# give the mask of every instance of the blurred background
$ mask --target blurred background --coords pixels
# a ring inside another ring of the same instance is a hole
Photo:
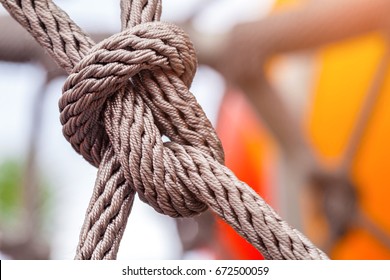
[[[177,23],[189,32],[198,52],[200,65],[191,90],[216,128],[224,146],[227,166],[241,179],[252,187],[292,225],[306,234],[314,243],[336,259],[390,259],[390,234],[388,172],[390,125],[389,97],[390,81],[386,20],[380,20],[385,8],[390,9],[386,1],[264,0],[189,0],[185,1],[163,0],[163,20]],[[0,259],[73,259],[79,234],[91,194],[97,170],[76,153],[62,135],[59,115],[58,102],[65,76],[6,12],[0,8]],[[172,219],[159,214],[136,198],[118,254],[119,259],[262,259],[261,254],[209,211],[193,219]],[[120,30],[119,1],[95,1],[92,10],[86,1],[63,0],[55,2],[77,23],[98,41]]]

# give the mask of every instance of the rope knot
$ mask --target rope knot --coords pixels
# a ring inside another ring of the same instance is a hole
[[[107,99],[128,85],[131,78],[143,71],[160,69],[168,75],[173,74],[182,80],[188,89],[191,85],[197,66],[195,51],[189,37],[176,25],[156,21],[152,22],[142,23],[112,36],[94,46],[80,62],[76,64],[66,81],[63,88],[63,94],[59,103],[64,134],[75,150],[93,165],[98,166],[101,161],[102,153],[109,143],[107,135],[102,128],[101,114]]]
[[[192,216],[207,209],[205,203],[199,200],[188,188],[194,184],[181,175],[186,172],[172,148],[183,145],[191,146],[223,163],[223,149],[215,131],[194,97],[189,91],[197,66],[195,51],[187,35],[178,27],[172,24],[157,22],[147,22],[138,24],[108,38],[96,45],[75,65],[65,83],[60,101],[61,119],[64,135],[76,150],[88,161],[98,167],[107,151],[112,150],[123,171],[123,175],[132,188],[136,190],[142,200],[152,206],[156,211],[172,216]],[[170,143],[162,143],[162,135],[168,136]]]

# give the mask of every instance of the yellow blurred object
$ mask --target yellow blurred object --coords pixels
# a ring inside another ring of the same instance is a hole
[[[325,47],[320,52],[318,56],[318,62],[321,69],[315,87],[311,111],[307,119],[308,128],[311,139],[321,159],[326,165],[335,166],[340,163],[363,103],[372,83],[378,66],[384,54],[385,46],[383,38],[378,34],[371,34],[366,36],[348,40]],[[388,161],[390,157],[390,150],[387,144],[390,138],[390,111],[385,109],[390,103],[390,94],[382,94],[374,109],[374,113],[371,117],[360,148],[353,163],[351,174],[359,195],[358,205],[372,221],[385,231],[390,233],[390,222],[388,218],[390,190],[387,185],[388,177]],[[390,259],[390,251],[365,229],[361,228],[353,228],[347,235],[338,242],[330,256],[335,259]],[[390,92],[390,76],[388,75],[385,84],[382,88],[383,93]],[[315,221],[307,221],[307,226],[311,226]]]
[[[375,34],[361,38],[349,40],[345,42],[330,45],[321,50],[318,56],[318,63],[321,68],[314,92],[314,97],[312,105],[312,111],[308,119],[309,123],[309,129],[312,140],[318,150],[324,159],[331,164],[339,161],[351,134],[352,129],[357,119],[358,114],[363,105],[364,99],[369,90],[378,65],[384,53],[384,43],[379,35]]]
[[[316,58],[320,70],[316,80],[311,103],[311,108],[305,119],[309,136],[321,160],[325,166],[335,167],[340,164],[346,147],[350,139],[352,131],[374,78],[376,72],[386,50],[385,40],[382,35],[374,33],[325,46],[320,50]],[[371,221],[389,235],[390,231],[390,220],[387,215],[390,209],[390,188],[388,188],[390,151],[388,144],[390,139],[390,94],[390,73],[388,70],[380,97],[376,104],[353,163],[350,173],[358,193],[358,206]],[[390,250],[366,229],[360,226],[351,228],[344,237],[340,239],[332,250],[330,256],[334,259],[390,259]],[[315,198],[311,197],[314,202],[307,201],[310,194],[304,194],[303,218],[309,238],[320,243],[325,242],[327,226],[320,206],[316,205]],[[275,9],[291,8],[291,5],[303,4],[307,0],[278,0],[275,4]]]
[[[286,9],[290,9],[293,7],[298,6],[296,5],[301,5],[306,4],[304,3],[310,0],[276,0],[273,7],[273,11],[277,11]]]

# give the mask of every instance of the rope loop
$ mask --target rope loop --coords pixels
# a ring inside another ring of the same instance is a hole
[[[107,136],[102,128],[101,114],[107,99],[122,88],[126,87],[132,77],[144,70],[154,71],[158,67],[168,75],[174,74],[183,81],[186,87],[190,86],[196,71],[197,63],[194,48],[187,35],[176,25],[160,22],[149,22],[140,24],[132,28],[127,29],[106,39],[92,48],[75,66],[65,82],[59,104],[61,115],[60,119],[63,126],[64,135],[78,153],[82,154],[85,159],[95,166],[99,165],[102,155],[101,150],[109,144]]]

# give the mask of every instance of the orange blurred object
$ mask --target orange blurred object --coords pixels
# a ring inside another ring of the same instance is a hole
[[[240,180],[244,181],[263,197],[267,202],[272,204],[274,195],[270,188],[273,184],[271,178],[274,154],[273,144],[267,133],[258,119],[242,93],[234,90],[229,90],[225,96],[221,106],[217,128],[217,131],[224,147],[226,160],[225,159],[226,166],[232,170]],[[240,236],[229,226],[221,220],[217,221],[217,240],[221,243],[221,247],[224,248],[224,256],[219,256],[222,258],[237,259],[262,259],[261,254],[251,245]]]

